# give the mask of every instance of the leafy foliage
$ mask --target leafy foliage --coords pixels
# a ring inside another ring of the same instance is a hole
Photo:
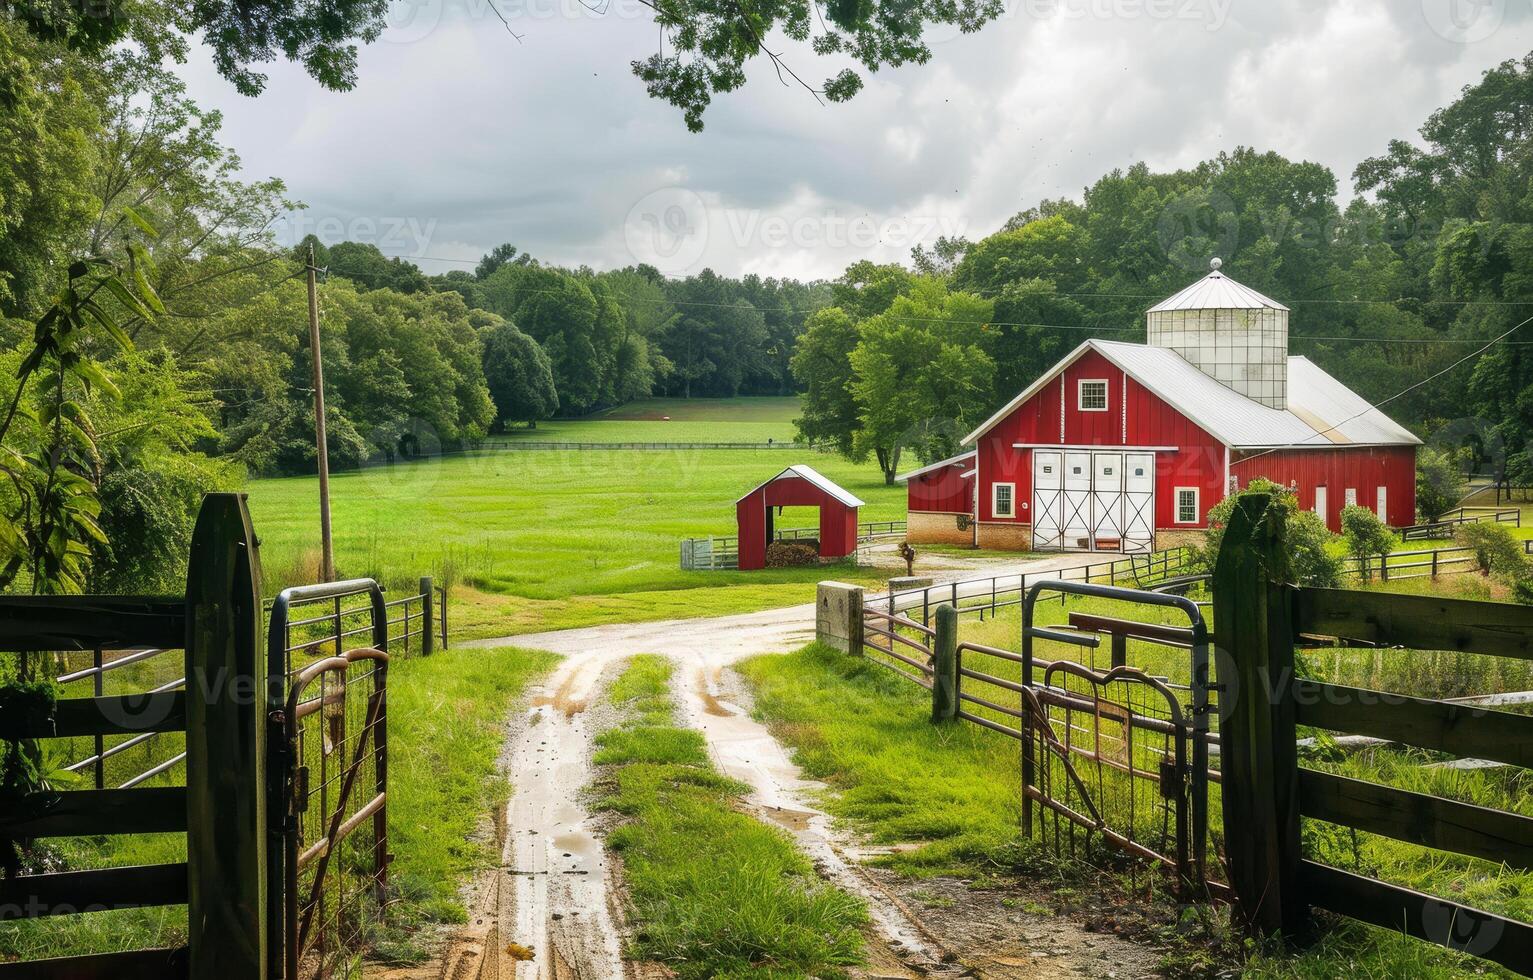
[[[1507,526],[1497,522],[1486,521],[1460,525],[1454,535],[1459,546],[1473,549],[1476,563],[1482,574],[1495,576],[1513,583],[1528,576],[1530,571],[1528,559],[1521,543]]]
[[[1368,560],[1387,555],[1395,548],[1396,540],[1393,534],[1373,510],[1355,505],[1350,505],[1343,508],[1340,515],[1343,539],[1350,554],[1361,561],[1365,578],[1368,574]]]
[[[1226,497],[1209,510],[1207,517],[1208,528],[1203,545],[1194,551],[1194,561],[1209,573],[1213,570],[1230,520],[1241,496],[1251,493],[1266,493],[1272,496],[1269,513],[1277,509],[1287,567],[1276,571],[1282,580],[1305,586],[1332,587],[1340,581],[1343,562],[1332,552],[1331,543],[1336,539],[1317,514],[1299,509],[1296,496],[1285,487],[1264,478],[1255,478],[1240,493]]]
[[[535,426],[537,421],[551,417],[558,408],[558,398],[551,366],[547,355],[537,343],[510,323],[502,322],[482,331],[484,371],[499,423],[503,426],[513,422],[524,422]]]
[[[1416,494],[1417,510],[1427,523],[1436,521],[1440,516],[1457,505],[1463,498],[1467,488],[1461,467],[1456,461],[1454,455],[1431,447],[1423,447],[1417,451]]]

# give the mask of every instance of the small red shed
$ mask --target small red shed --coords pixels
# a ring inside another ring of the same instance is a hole
[[[813,506],[819,509],[819,553],[821,558],[840,558],[853,554],[857,549],[859,509],[864,502],[806,465],[793,465],[744,495],[736,502],[739,570],[751,570],[765,568],[767,544],[774,538],[774,508],[789,506]]]

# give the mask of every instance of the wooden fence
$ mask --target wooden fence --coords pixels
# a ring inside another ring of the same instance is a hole
[[[1310,860],[1301,847],[1301,821],[1312,819],[1525,870],[1533,868],[1533,818],[1299,766],[1296,725],[1386,739],[1449,755],[1533,768],[1533,717],[1464,704],[1367,690],[1297,677],[1294,646],[1310,637],[1330,637],[1355,643],[1533,660],[1533,607],[1379,592],[1294,587],[1270,580],[1265,570],[1277,565],[1282,530],[1265,494],[1242,496],[1227,530],[1213,581],[1216,632],[1220,654],[1222,803],[1228,873],[1245,919],[1260,931],[1301,934],[1312,906],[1477,955],[1533,976],[1533,925]]]
[[[185,650],[187,688],[137,695],[62,699],[48,717],[4,718],[4,737],[45,739],[185,732],[186,785],[37,792],[0,817],[0,835],[11,839],[161,833],[186,834],[187,861],[157,865],[24,874],[0,883],[0,905],[6,918],[34,918],[108,909],[189,904],[187,948],[125,951],[57,960],[0,965],[0,977],[158,978],[177,977],[266,980],[269,965],[266,878],[264,662],[260,655],[260,572],[255,539],[242,495],[214,493],[205,502],[192,538],[186,595],[173,599],[104,596],[0,598],[0,650],[12,652],[137,648]]]
[[[1403,541],[1451,537],[1455,529],[1461,525],[1475,523],[1503,523],[1521,527],[1521,508],[1495,508],[1461,506],[1441,515],[1434,521],[1401,528],[1399,532]]]

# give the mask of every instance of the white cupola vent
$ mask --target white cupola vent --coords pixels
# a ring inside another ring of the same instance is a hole
[[[1267,406],[1282,410],[1287,408],[1288,307],[1227,277],[1220,271],[1222,260],[1213,258],[1208,275],[1147,311],[1147,343],[1175,351],[1201,371],[1233,390]]]

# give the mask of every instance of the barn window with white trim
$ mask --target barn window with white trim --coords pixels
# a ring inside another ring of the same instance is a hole
[[[1199,489],[1194,487],[1178,487],[1175,491],[1176,512],[1175,517],[1177,524],[1194,524],[1198,522],[1199,514]]]
[[[992,488],[992,516],[999,518],[1010,518],[1015,516],[1014,501],[1015,497],[1015,485],[1011,483],[995,483]]]
[[[1104,412],[1108,410],[1108,383],[1105,379],[1079,380],[1078,391],[1078,406],[1081,411],[1096,412]]]

